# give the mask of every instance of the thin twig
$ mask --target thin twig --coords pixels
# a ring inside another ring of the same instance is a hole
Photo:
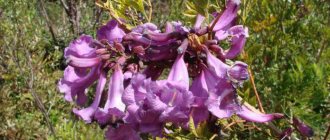
[[[40,98],[35,92],[34,87],[33,89],[34,81],[34,73],[32,63],[31,56],[28,50],[29,49],[25,49],[26,56],[28,61],[28,64],[30,68],[30,80],[28,86],[29,84],[29,88],[32,95],[39,109],[42,113],[50,130],[53,136],[54,135],[56,138],[55,131],[55,130],[52,124],[51,123],[50,119],[46,110]]]
[[[251,69],[249,66],[248,71],[249,75],[251,84],[252,84],[253,89],[258,103],[258,106],[261,112],[264,113],[265,113],[265,112],[262,105],[259,94],[258,94],[255,83],[253,74]],[[244,50],[242,53],[245,60],[247,60],[248,57],[246,53],[245,52]]]
[[[61,3],[67,15],[71,25],[72,32],[76,35],[78,35],[80,31],[79,23],[80,15],[80,9],[79,9],[81,1],[75,0],[68,0],[70,1],[61,0]]]
[[[238,123],[243,123],[247,121],[243,120],[237,120],[235,121],[234,121],[224,127],[224,130],[227,129],[233,125],[237,124]]]
[[[98,8],[96,5],[95,9],[96,7],[95,14],[95,21],[93,25],[93,28],[95,28],[98,23],[99,25],[100,18],[102,14],[103,10],[104,9]]]
[[[55,31],[53,25],[50,20],[48,14],[47,10],[46,10],[44,1],[43,0],[39,0],[41,8],[41,10],[40,8],[41,12],[44,17],[46,21],[47,26],[48,26],[50,32],[53,40],[56,45],[57,43],[57,41]]]
[[[101,6],[100,7],[105,9],[109,11],[109,13],[110,17],[111,17],[115,20],[116,20],[120,28],[121,27],[126,33],[130,32],[130,28],[129,30],[126,25],[117,17],[116,17],[111,9],[111,8],[104,6],[104,3],[102,1],[98,0],[95,1],[95,2],[97,6]]]
[[[64,0],[61,0],[61,3],[66,11],[69,11],[69,8]]]
[[[219,20],[221,16],[221,14],[218,14],[216,18],[212,24],[210,25],[212,26],[208,26],[208,39],[211,40],[212,38],[212,31],[216,24]]]
[[[250,78],[250,80],[252,84],[255,95],[257,99],[258,105],[259,108],[262,113],[266,113],[265,112],[262,105],[259,95],[257,91],[256,86],[254,81],[254,77],[252,73],[252,70],[249,68],[248,70]]]
[[[151,0],[148,0],[149,12],[148,22],[151,22],[152,14],[153,11],[152,6]]]

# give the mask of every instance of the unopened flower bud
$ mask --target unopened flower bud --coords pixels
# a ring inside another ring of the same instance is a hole
[[[241,82],[248,79],[249,77],[248,71],[247,69],[248,65],[242,62],[238,61],[236,61],[232,67],[227,71],[227,73],[231,80],[233,80],[233,82]]]
[[[294,125],[301,135],[308,137],[312,137],[314,134],[314,133],[311,127],[303,123],[302,121],[295,117],[293,117],[293,125]]]

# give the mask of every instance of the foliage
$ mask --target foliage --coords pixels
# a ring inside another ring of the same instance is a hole
[[[56,40],[53,40],[50,32],[49,24],[43,15],[40,0],[22,0],[10,1],[0,0],[0,86],[2,93],[0,97],[0,104],[2,108],[0,115],[0,139],[98,139],[103,139],[103,131],[95,125],[85,125],[81,122],[76,120],[71,113],[72,105],[65,102],[56,89],[56,84],[65,66],[62,53],[69,41],[78,36],[71,31],[70,22],[59,0],[50,0],[44,1],[50,22],[55,31]],[[243,60],[249,64],[255,76],[256,85],[266,112],[284,112],[288,117],[297,116],[313,127],[316,134],[315,138],[321,139],[325,134],[329,122],[330,106],[330,52],[329,48],[330,32],[330,9],[330,2],[323,0],[310,1],[306,0],[281,0],[277,1],[259,0],[244,0],[240,13],[239,23],[243,24],[249,28],[250,37],[245,48],[246,56],[242,55],[238,60]],[[227,121],[221,120],[215,121],[220,128],[209,128],[207,132],[201,123],[192,134],[182,129],[175,130],[169,137],[174,139],[215,138],[214,134],[220,135],[227,139],[277,139],[270,132],[267,127],[261,124],[242,123],[236,116]],[[225,0],[210,0],[206,1],[194,0],[171,1],[152,1],[153,15],[151,20],[163,26],[166,21],[180,20],[187,24],[193,24],[195,13],[211,13],[224,7]],[[141,14],[143,22],[147,21],[149,9],[147,2],[143,1],[116,0],[112,1],[118,17],[126,19],[133,25],[139,24]],[[98,23],[97,13],[101,10],[91,1],[82,1],[80,5],[80,24],[82,32],[94,35],[92,31],[110,19],[108,13],[102,12]],[[40,98],[45,107],[51,123],[55,129],[56,137],[51,134],[45,118],[37,106],[29,84],[31,77],[31,69],[34,76],[34,91]],[[253,105],[257,106],[252,86],[248,81],[240,93],[246,101]],[[289,123],[283,120],[275,122],[276,126],[283,130]],[[125,15],[125,8],[128,4],[134,17]],[[32,66],[28,64],[32,61]]]

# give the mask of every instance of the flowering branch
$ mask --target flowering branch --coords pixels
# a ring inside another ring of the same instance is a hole
[[[128,139],[140,139],[140,133],[148,133],[155,137],[163,137],[170,133],[165,126],[170,124],[185,129],[192,128],[205,121],[212,122],[211,118],[226,119],[235,114],[245,121],[265,123],[277,133],[281,132],[272,124],[267,122],[282,118],[283,114],[277,113],[265,114],[254,83],[254,79],[251,71],[246,63],[237,60],[232,64],[227,64],[225,59],[234,59],[242,52],[248,35],[248,29],[241,25],[233,25],[241,2],[238,0],[228,0],[226,8],[222,14],[218,14],[208,27],[201,26],[205,18],[198,14],[193,28],[184,26],[181,22],[168,22],[163,33],[154,23],[147,23],[139,25],[129,30],[125,25],[113,12],[110,5],[96,0],[96,4],[108,10],[112,19],[105,25],[100,27],[97,31],[95,39],[88,35],[83,35],[69,44],[64,53],[68,66],[64,71],[64,75],[58,83],[58,90],[64,94],[65,100],[76,103],[79,107],[72,109],[74,113],[88,124],[95,121],[103,128],[107,127],[106,138],[115,140]],[[241,99],[237,94],[237,89],[250,77],[259,104],[260,112],[247,103],[240,104]],[[87,108],[85,104],[90,103],[86,91],[97,82],[94,99]],[[226,50],[219,46],[219,42],[224,40],[230,41],[230,48]],[[166,79],[160,80],[159,78],[167,68],[171,68]],[[101,105],[102,92],[107,89],[106,103]],[[209,39],[204,36],[207,32]],[[105,87],[108,79],[108,88]],[[109,79],[107,73],[111,73]]]

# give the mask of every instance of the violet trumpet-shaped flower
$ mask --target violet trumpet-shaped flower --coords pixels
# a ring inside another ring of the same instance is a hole
[[[130,86],[129,84],[127,88],[126,88],[122,98],[123,101],[127,107],[127,111],[126,115],[123,119],[126,124],[130,124],[135,130],[144,133],[150,133],[154,135],[154,136],[158,136],[162,134],[161,133],[163,127],[163,123],[161,123],[158,119],[160,114],[163,110],[162,108],[158,109],[152,109],[147,99],[147,94],[149,89],[156,83],[153,83],[150,79],[146,79],[145,75],[141,74],[136,74],[131,80]]]
[[[201,73],[195,78],[190,87],[190,90],[194,96],[194,101],[191,108],[191,112],[190,114],[192,117],[196,126],[201,122],[207,120],[209,116],[209,112],[206,104],[205,103],[207,100],[209,95],[208,90],[207,84],[205,79],[205,75],[203,71],[201,71]]]
[[[126,105],[122,102],[122,95],[124,91],[124,75],[120,67],[121,66],[116,65],[114,69],[114,71],[110,79],[108,91],[107,100],[103,108],[99,108],[95,113],[95,117],[99,124],[104,125],[110,122],[113,123],[117,120],[121,119],[124,117],[125,113],[124,114]]]
[[[97,110],[100,103],[101,98],[102,94],[103,91],[106,83],[106,73],[102,72],[99,78],[98,84],[96,88],[96,91],[93,103],[88,107],[83,109],[79,110],[75,108],[73,110],[74,113],[81,118],[87,123],[91,123],[93,117],[96,110]]]
[[[221,61],[219,60],[208,51],[206,49],[207,56],[207,60],[208,68],[203,69],[201,74],[204,74],[205,82],[207,86],[201,86],[204,88],[200,88],[208,91],[209,95],[208,101],[206,101],[206,105],[208,106],[208,110],[214,115],[219,118],[225,118],[229,117],[235,113],[240,117],[246,120],[256,122],[265,122],[270,121],[274,119],[283,117],[283,115],[275,113],[273,114],[263,114],[254,112],[249,109],[245,106],[239,105],[237,99],[235,83],[240,83],[248,78],[247,65],[241,62],[235,62],[233,66],[229,66]]]
[[[189,119],[190,107],[193,101],[193,97],[192,93],[188,90],[189,88],[189,78],[187,68],[185,64],[183,59],[183,55],[179,55],[173,65],[169,74],[166,84],[162,86],[161,85],[159,90],[154,91],[155,98],[151,99],[151,100],[155,101],[152,103],[162,104],[166,106],[165,110],[162,113],[160,117],[160,121],[171,122],[175,124],[181,125],[185,125],[188,121]]]
[[[69,66],[65,69],[64,73],[64,77],[59,81],[58,86],[60,92],[64,93],[66,101],[76,101],[78,105],[83,105],[87,101],[87,97],[85,93],[88,87],[93,84],[100,74],[99,70],[100,66],[100,59],[97,55],[94,48],[91,47],[92,37],[85,35],[83,35],[70,43],[69,47],[65,48],[64,57],[68,60]]]
[[[183,55],[179,55],[173,65],[167,80],[155,81],[151,81],[150,79],[146,79],[144,75],[139,74],[131,80],[131,85],[126,88],[123,100],[127,106],[128,115],[125,120],[127,123],[131,123],[137,125],[138,130],[142,132],[149,132],[155,135],[159,135],[162,130],[163,126],[165,122],[171,122],[178,125],[184,125],[188,122],[189,118],[189,114],[190,106],[193,100],[193,97],[190,91],[188,91],[189,85],[189,81],[188,72],[185,64],[183,60]]]

